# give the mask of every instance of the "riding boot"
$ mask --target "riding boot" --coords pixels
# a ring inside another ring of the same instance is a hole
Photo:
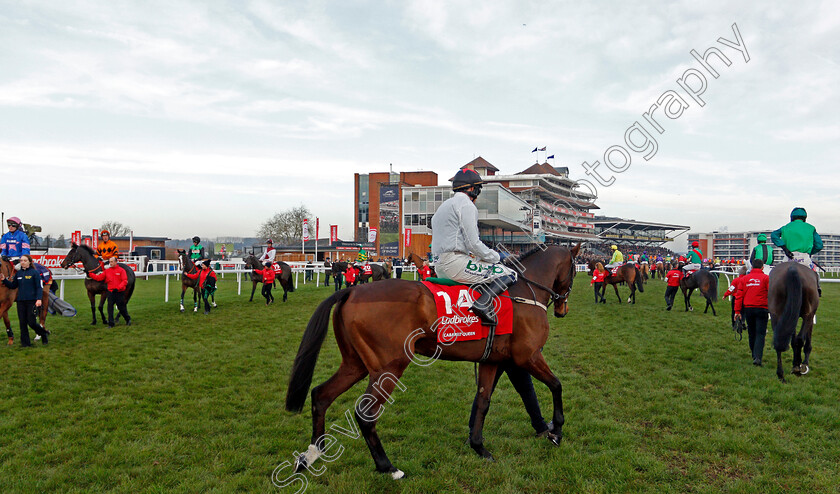
[[[496,314],[493,302],[494,299],[508,288],[515,283],[516,279],[515,275],[504,275],[493,280],[481,289],[482,293],[480,297],[472,304],[471,310],[479,317],[483,324],[488,326],[493,327],[497,324]]]

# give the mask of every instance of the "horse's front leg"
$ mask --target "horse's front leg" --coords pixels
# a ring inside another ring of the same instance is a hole
[[[253,284],[252,285],[252,290],[249,302],[252,302],[257,285],[257,281],[256,280],[252,280]]]
[[[479,456],[488,460],[493,460],[493,455],[483,446],[483,437],[482,433],[485,419],[489,408],[491,397],[498,379],[497,375],[501,372],[497,364],[493,364],[481,363],[478,369],[478,385],[470,419],[470,434],[469,439],[470,445]]]
[[[783,383],[787,382],[786,381],[784,376],[784,372],[782,366],[782,352],[776,349],[777,353],[777,376],[779,380]]]
[[[810,371],[809,363],[812,347],[811,343],[812,335],[812,331],[814,323],[814,314],[806,315],[807,320],[803,325],[802,331],[804,340],[804,359],[800,367],[802,374],[806,374]]]
[[[686,311],[693,311],[693,308],[690,303],[690,298],[693,291],[693,289],[682,289],[683,294],[685,303]]]
[[[180,299],[180,312],[185,312],[184,301],[184,297],[187,286],[183,284],[182,285],[182,291]]]
[[[101,317],[101,319],[104,323],[108,320],[105,315],[104,310],[104,306],[107,299],[107,291],[100,295],[100,301],[98,307],[99,312]]]
[[[617,283],[615,283],[612,285],[615,291],[619,304],[621,304],[622,303],[620,295],[618,290]]]
[[[562,438],[562,427],[565,421],[563,409],[562,394],[562,386],[560,381],[552,372],[544,358],[541,352],[537,351],[531,358],[520,366],[529,372],[531,375],[547,385],[552,394],[554,408],[552,422],[552,429],[548,436],[549,441],[555,445],[559,445]]]
[[[94,292],[88,291],[88,295],[90,303],[92,314],[92,320],[91,325],[97,325],[96,310],[96,295]],[[103,321],[105,321],[104,314],[103,316]]]

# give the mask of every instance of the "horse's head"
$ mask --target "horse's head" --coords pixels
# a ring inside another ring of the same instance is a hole
[[[78,252],[78,245],[75,243],[71,243],[71,249],[65,257],[60,263],[60,267],[66,269],[70,267],[80,260]]]
[[[579,243],[567,251],[561,249],[561,255],[560,266],[553,285],[553,289],[560,297],[554,301],[554,313],[555,317],[564,317],[568,312],[568,298],[571,292],[574,279],[576,273],[575,260],[581,247],[581,243]]]

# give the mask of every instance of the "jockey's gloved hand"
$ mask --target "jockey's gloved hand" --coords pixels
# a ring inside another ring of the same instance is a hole
[[[785,254],[788,258],[793,259],[794,257],[793,253],[785,246],[781,248]]]

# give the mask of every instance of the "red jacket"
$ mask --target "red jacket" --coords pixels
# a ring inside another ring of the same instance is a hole
[[[273,284],[275,277],[275,272],[273,268],[269,267],[270,268],[265,268],[261,270],[254,270],[254,272],[262,275],[264,284]]]
[[[752,269],[752,271],[743,277],[740,287],[737,289],[735,303],[735,312],[739,314],[743,307],[754,308],[768,308],[768,296],[769,276],[765,274],[762,269]]]
[[[680,281],[683,277],[682,271],[673,269],[668,271],[666,275],[667,281],[667,286],[672,287],[677,287],[680,285]]]
[[[431,270],[429,266],[422,266],[418,271],[419,274],[421,278],[421,280],[425,280],[427,278],[431,276]]]
[[[216,274],[213,270],[208,268],[209,269],[201,269],[194,273],[184,273],[185,276],[191,279],[199,279],[199,286],[203,288],[208,277],[216,279]]]
[[[89,273],[91,278],[98,281],[105,281],[107,285],[107,289],[110,291],[114,290],[123,291],[127,288],[127,275],[124,269],[118,266],[108,268],[101,272],[97,273]]]
[[[727,290],[723,295],[724,298],[731,295],[735,295],[737,291],[740,287],[746,275],[742,275],[744,276],[739,276],[733,279],[731,284]]]
[[[606,271],[602,271],[594,270],[592,279],[590,285],[594,283],[599,283],[604,282],[605,277],[606,275]]]
[[[348,267],[346,270],[345,275],[346,281],[351,284],[355,282],[356,278],[356,271],[353,267]]]

